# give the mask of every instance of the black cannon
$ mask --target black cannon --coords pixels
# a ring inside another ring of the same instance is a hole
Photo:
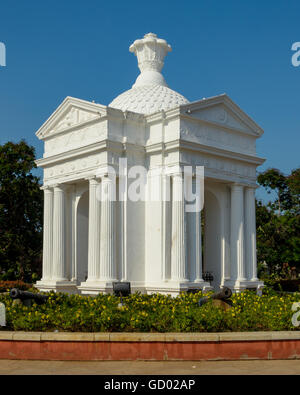
[[[14,300],[20,299],[19,300],[25,305],[30,306],[32,302],[33,301],[37,303],[38,304],[42,304],[46,302],[48,300],[49,296],[36,293],[32,293],[27,291],[22,291],[18,289],[14,288],[10,290],[10,297]]]
[[[113,282],[113,291],[115,296],[124,297],[126,297],[130,295],[131,291],[131,287],[130,282]]]
[[[198,302],[200,307],[207,303],[210,299],[216,300],[220,300],[229,304],[231,304],[231,301],[229,300],[232,295],[232,292],[230,288],[224,287],[221,291],[210,296],[204,297],[199,300],[199,302]]]
[[[121,309],[124,305],[123,301],[123,297],[126,297],[130,295],[131,293],[131,286],[130,282],[113,282],[113,289],[114,295],[120,297],[120,302],[119,306]]]

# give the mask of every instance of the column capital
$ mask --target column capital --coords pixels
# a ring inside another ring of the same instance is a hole
[[[245,186],[244,184],[238,183],[234,183],[230,185],[232,191],[240,191],[244,190]]]
[[[175,166],[170,166],[165,169],[165,174],[171,177],[179,177],[179,176],[183,177],[183,167],[180,165],[173,165]]]
[[[116,177],[117,172],[113,166],[109,165],[107,165],[97,171],[96,177],[103,179],[101,178],[105,177]]]
[[[257,185],[251,185],[247,184],[249,185],[245,185],[245,190],[253,190],[255,192],[259,187],[259,185],[255,184]]]
[[[101,176],[101,181],[104,182],[114,182],[115,177],[116,179],[116,174],[112,173],[106,173],[102,175]]]
[[[97,185],[100,183],[101,179],[101,178],[94,175],[95,176],[91,176],[84,179],[87,181],[89,181],[89,184],[92,185],[92,184]]]
[[[66,187],[67,187],[66,185],[57,183],[58,184],[53,184],[52,187],[54,190],[55,191],[61,192],[65,192]]]
[[[44,185],[40,187],[40,191],[41,190],[45,192],[52,193],[53,191],[53,186],[48,185]]]
[[[183,172],[178,172],[170,174],[170,177],[172,177],[173,181],[179,181],[183,180],[184,176],[183,178]]]

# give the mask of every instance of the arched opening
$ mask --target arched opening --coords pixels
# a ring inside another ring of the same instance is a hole
[[[203,272],[211,272],[214,278],[211,284],[215,290],[219,290],[221,283],[222,268],[221,261],[221,212],[218,200],[214,194],[206,189],[205,194],[204,207],[203,230]]]
[[[77,244],[76,258],[76,262],[77,266],[76,270],[77,274],[77,280],[79,284],[82,282],[86,281],[88,273],[88,241],[89,219],[89,193],[87,190],[81,197],[78,203],[77,209],[76,246]]]

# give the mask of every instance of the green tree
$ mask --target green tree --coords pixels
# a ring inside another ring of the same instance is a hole
[[[291,206],[290,210],[291,210],[293,214],[298,215],[300,214],[300,168],[297,169],[292,171],[290,175],[287,178],[287,184],[290,192],[291,200]]]
[[[2,279],[12,280],[19,279],[31,282],[33,273],[40,275],[41,269],[42,243],[42,216],[43,196],[40,186],[39,178],[32,174],[32,170],[36,168],[35,159],[35,151],[33,147],[28,145],[24,140],[18,143],[7,142],[5,145],[0,145],[0,275]]]
[[[280,216],[282,211],[291,207],[292,201],[290,191],[288,184],[288,179],[277,169],[271,168],[262,173],[258,175],[258,179],[257,180],[260,185],[266,188],[266,189],[269,194],[273,192],[276,194],[276,198],[274,202],[269,202],[268,206],[273,210],[278,210]]]
[[[257,241],[258,263],[266,262],[271,271],[281,271],[283,264],[287,263],[290,266],[294,266],[300,268],[300,212],[299,208],[300,186],[300,169],[293,170],[290,175],[286,176],[276,169],[269,169],[262,173],[258,177],[258,183],[264,187],[269,193],[273,192],[276,196],[275,200],[268,202],[265,206],[260,200],[256,205],[257,213],[256,217],[257,223]]]

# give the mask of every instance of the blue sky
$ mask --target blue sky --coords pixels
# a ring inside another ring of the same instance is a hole
[[[193,101],[225,92],[266,131],[264,135],[257,143],[258,154],[268,160],[261,168],[276,167],[287,173],[299,166],[300,90],[300,69],[292,66],[292,44],[300,40],[299,18],[300,12],[300,2],[293,0],[260,0],[242,1],[192,0],[112,1],[92,0],[78,1],[50,0],[38,1],[28,0],[10,1],[2,0],[0,18],[0,42],[5,43],[7,50],[7,67],[0,67],[0,144],[9,140],[17,141],[23,138],[36,147],[38,158],[42,155],[42,144],[35,136],[35,132],[66,96],[73,96],[107,105],[118,94],[130,88],[139,73],[135,56],[129,53],[128,48],[133,41],[149,32],[154,32],[171,44],[173,51],[168,55],[163,72],[169,86]]]

